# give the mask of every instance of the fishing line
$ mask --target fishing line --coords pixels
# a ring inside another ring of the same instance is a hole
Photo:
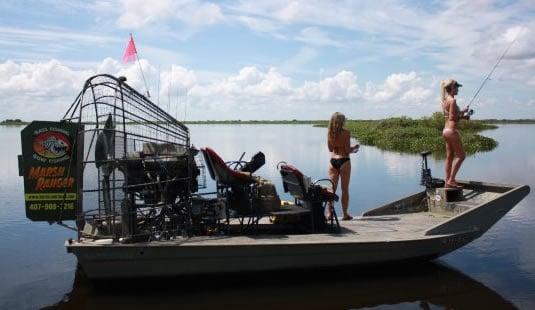
[[[492,69],[483,81],[479,88],[474,95],[467,106],[467,110],[468,109],[484,86],[489,79],[490,81],[490,77],[509,50],[513,44],[516,40],[520,32],[521,31],[518,31],[515,37],[508,46],[505,50]],[[469,113],[473,114],[473,110]]]

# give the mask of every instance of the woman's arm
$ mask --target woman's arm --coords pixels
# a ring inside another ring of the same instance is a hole
[[[344,153],[346,154],[350,154],[353,150],[353,149],[350,145],[350,132],[347,130],[343,130],[342,134],[344,135]]]
[[[347,132],[347,136],[345,145],[344,150],[346,154],[355,153],[357,152],[360,146],[359,144],[355,144],[354,146],[351,146],[350,143],[351,136],[349,131],[345,131]]]
[[[448,112],[448,120],[451,121],[455,122],[458,121],[459,117],[458,110],[455,99],[451,99],[453,100],[447,100],[449,101]]]

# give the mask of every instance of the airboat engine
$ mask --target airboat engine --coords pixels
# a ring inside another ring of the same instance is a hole
[[[149,204],[160,203],[172,203],[179,197],[185,197],[191,193],[198,191],[198,183],[196,178],[199,174],[199,170],[193,157],[199,152],[195,149],[173,144],[165,143],[146,142],[143,145],[142,151],[129,154],[126,163],[124,172],[127,177],[127,191],[139,193],[145,203]]]

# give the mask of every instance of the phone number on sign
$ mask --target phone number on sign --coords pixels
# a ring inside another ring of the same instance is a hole
[[[29,210],[36,211],[46,211],[65,210],[74,210],[74,203],[66,203],[62,204],[54,203],[31,203],[28,208]]]

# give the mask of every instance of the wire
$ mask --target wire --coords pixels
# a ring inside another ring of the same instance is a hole
[[[479,88],[474,95],[467,106],[468,109],[472,103],[482,89],[486,83],[490,78],[490,77],[509,50],[513,44],[516,40],[520,32],[517,32],[516,36],[515,37],[508,46],[505,50],[492,69],[487,76],[483,81]]]

